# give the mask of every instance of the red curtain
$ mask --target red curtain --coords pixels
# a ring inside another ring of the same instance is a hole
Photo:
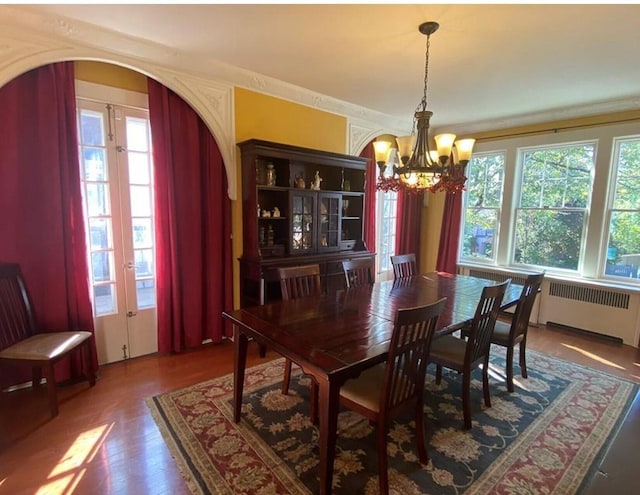
[[[0,107],[2,111],[0,122],[0,244],[0,260],[20,263],[38,324],[41,331],[87,330],[94,332],[89,286],[80,180],[73,62],[64,62],[41,67],[21,75],[0,89]],[[81,369],[80,359],[73,357],[56,366],[56,381],[78,376]],[[19,377],[8,377],[3,373],[1,382],[4,387]],[[97,358],[94,341],[93,364],[97,370]]]
[[[220,152],[210,131],[192,108],[168,88],[149,78],[149,110],[152,133],[155,179],[158,321],[159,352],[175,352],[200,345],[206,338],[218,343],[226,332],[221,312],[232,307],[231,215],[225,170]]]
[[[420,236],[421,220],[423,204],[423,193],[407,193],[399,190],[397,202],[396,237],[396,254],[402,254],[415,253],[419,260],[420,244]]]
[[[462,198],[462,194],[458,192],[453,193],[449,192],[446,195],[441,230],[439,248],[436,266],[436,270],[453,274],[457,273],[457,261],[461,220]]]
[[[377,179],[377,166],[375,160],[375,154],[372,142],[372,140],[364,149],[359,156],[368,159],[366,171],[365,197],[364,214],[364,241],[368,250],[372,252],[376,251],[376,199],[377,191],[376,187]]]

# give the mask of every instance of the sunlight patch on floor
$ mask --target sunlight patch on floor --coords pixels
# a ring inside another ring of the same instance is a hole
[[[489,362],[489,367],[488,372],[489,376],[494,379],[501,382],[506,382],[506,376],[504,371],[493,364]]]
[[[87,470],[87,465],[92,461],[113,427],[113,423],[104,425],[81,433],[65,453],[61,459],[48,476],[48,483],[42,485],[36,493],[36,495],[63,495],[72,494]]]
[[[575,351],[589,358],[602,364],[616,368],[621,370],[625,370],[625,368],[611,361],[605,359],[595,354],[585,350],[579,347],[563,343],[561,345],[567,348]]]

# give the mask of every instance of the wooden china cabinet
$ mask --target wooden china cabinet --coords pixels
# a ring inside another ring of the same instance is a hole
[[[243,250],[240,260],[240,286],[242,307],[261,304],[281,297],[275,272],[277,267],[316,263],[320,265],[324,290],[331,291],[345,287],[341,261],[359,258],[374,258],[375,254],[367,250],[363,240],[366,159],[347,155],[252,139],[238,144],[241,152],[242,168]]]

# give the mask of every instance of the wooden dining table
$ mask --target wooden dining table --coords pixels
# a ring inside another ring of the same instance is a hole
[[[319,494],[324,495],[331,494],[336,441],[340,388],[345,381],[358,375],[364,370],[386,360],[397,309],[426,305],[446,296],[447,301],[439,322],[438,335],[454,332],[472,319],[483,288],[498,282],[474,277],[434,272],[393,280],[377,282],[370,286],[335,292],[321,296],[284,301],[223,312],[223,317],[231,321],[234,327],[234,421],[240,422],[248,339],[252,339],[286,357],[301,367],[305,374],[311,375],[318,385],[319,465]],[[516,304],[522,289],[520,285],[510,284],[502,303],[503,310]]]

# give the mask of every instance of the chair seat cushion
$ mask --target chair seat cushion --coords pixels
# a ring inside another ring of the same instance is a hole
[[[381,388],[384,381],[384,377],[386,366],[384,362],[364,371],[358,377],[346,381],[340,389],[341,396],[372,411],[379,412]]]
[[[429,358],[430,361],[453,369],[462,369],[467,345],[467,341],[463,339],[449,335],[446,335],[441,337],[434,339],[432,343]]]
[[[492,336],[492,343],[501,344],[499,345],[507,346],[509,343],[509,336],[512,324],[497,320],[495,324],[494,330]]]
[[[0,359],[39,360],[51,360],[63,355],[90,337],[92,333],[84,331],[74,331],[70,332],[56,332],[36,334],[24,340],[18,342],[8,347],[0,352]]]

